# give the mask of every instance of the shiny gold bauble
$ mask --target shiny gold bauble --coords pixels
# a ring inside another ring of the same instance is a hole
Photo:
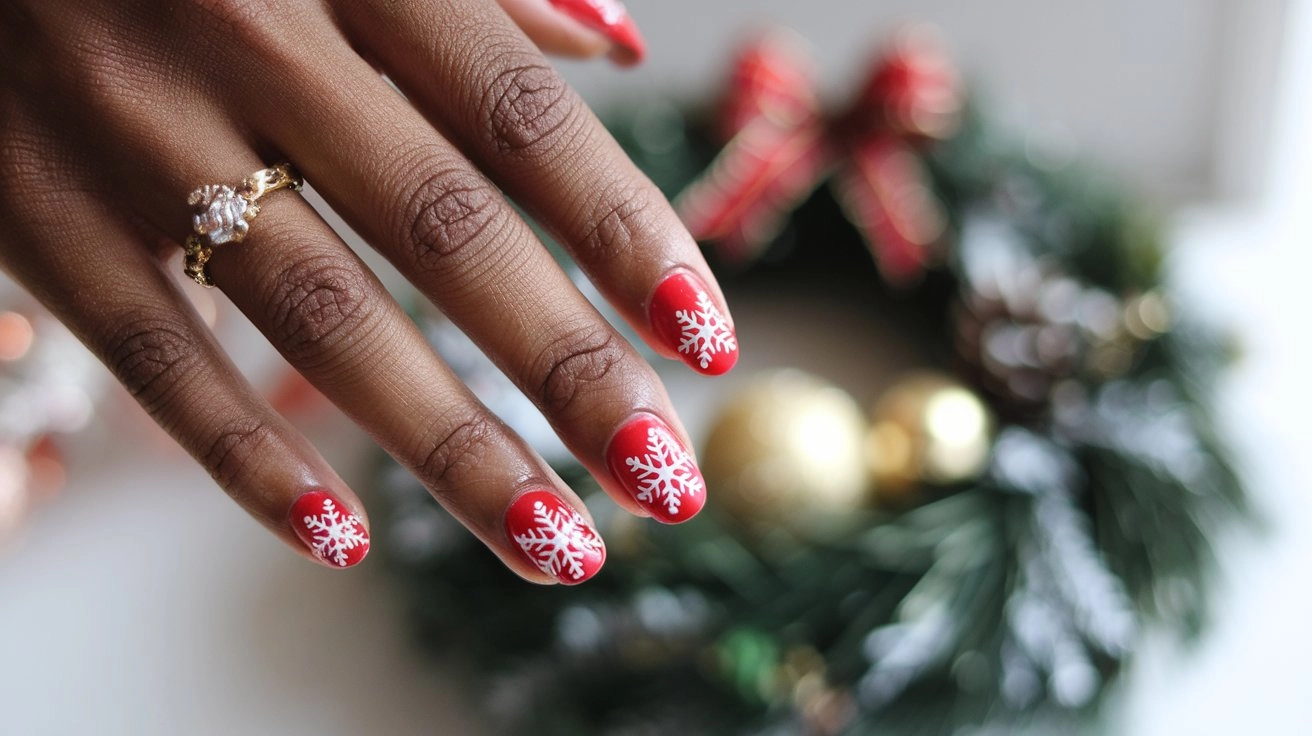
[[[798,370],[780,370],[761,375],[728,401],[712,427],[700,461],[713,502],[721,505],[727,513],[757,528],[779,525],[796,532],[816,531],[840,523],[866,501],[869,481],[864,440],[867,427],[862,411],[850,395],[833,385]]]
[[[994,419],[978,395],[948,377],[935,373],[923,372],[912,374],[897,382],[876,404],[867,440],[867,453],[872,473],[882,501],[895,501],[920,484],[949,484],[967,480],[980,474],[988,463]]]

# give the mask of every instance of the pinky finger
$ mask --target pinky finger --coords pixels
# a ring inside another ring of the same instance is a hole
[[[0,230],[0,241],[26,243],[26,248],[2,247],[5,267],[65,323],[98,356],[162,428],[178,441],[242,507],[297,551],[330,567],[348,567],[359,563],[369,551],[369,534],[361,503],[311,445],[242,378],[194,310],[146,247],[137,247],[130,229],[115,226],[112,212],[78,188],[42,188],[47,192],[18,205],[6,200],[0,208],[15,216]]]
[[[619,0],[498,0],[503,9],[545,54],[589,59],[607,52],[614,63],[627,66],[639,63],[645,56],[645,43],[635,23]]]

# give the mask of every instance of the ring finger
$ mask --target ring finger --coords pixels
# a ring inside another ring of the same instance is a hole
[[[144,246],[146,238],[123,223],[123,209],[102,190],[100,178],[69,170],[67,162],[84,160],[70,155],[48,138],[46,126],[20,114],[11,121],[0,181],[0,211],[15,216],[0,218],[0,240],[24,243],[23,249],[4,249],[6,267],[57,315],[104,362],[130,393],[214,478],[242,507],[289,543],[333,568],[358,564],[370,547],[362,505],[317,452],[242,379],[183,295]]]

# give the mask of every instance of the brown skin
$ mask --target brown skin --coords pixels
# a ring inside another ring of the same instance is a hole
[[[85,341],[151,414],[247,511],[304,555],[285,518],[294,497],[314,486],[326,487],[363,516],[363,506],[312,447],[243,380],[191,307],[171,271],[180,268],[178,241],[189,232],[188,192],[201,183],[235,183],[276,160],[291,161],[349,223],[470,335],[544,412],[568,446],[626,509],[638,510],[606,473],[605,444],[634,412],[653,412],[684,433],[655,373],[577,291],[500,192],[513,196],[559,237],[611,302],[650,343],[645,304],[661,278],[677,267],[693,271],[722,299],[701,255],[662,196],[629,160],[506,12],[489,0],[0,0],[0,263]],[[440,360],[373,274],[303,200],[288,191],[268,194],[245,242],[217,249],[209,267],[217,284],[288,360],[410,470],[513,570],[531,581],[547,579],[519,557],[504,534],[503,516],[513,496],[533,487],[551,488],[581,511],[584,507],[529,447],[483,407]],[[594,35],[567,21],[552,30],[541,7],[508,0],[507,5],[553,51],[581,55],[606,51]],[[377,71],[397,82],[413,104],[393,92]]]

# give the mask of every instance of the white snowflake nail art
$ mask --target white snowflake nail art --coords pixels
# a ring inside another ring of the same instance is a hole
[[[669,433],[657,427],[649,427],[647,433],[646,452],[638,456],[626,457],[625,464],[634,474],[638,483],[637,500],[642,503],[663,505],[671,516],[677,515],[685,497],[694,497],[704,490],[703,482],[690,456]]]
[[[348,566],[351,562],[351,550],[369,545],[369,539],[359,517],[352,513],[344,512],[338,508],[332,499],[325,497],[322,501],[322,512],[304,516],[302,520],[303,525],[310,538],[307,543],[314,555],[320,559],[342,567]]]
[[[681,340],[677,352],[695,357],[702,369],[707,369],[716,355],[722,353],[729,354],[737,349],[736,337],[726,324],[722,315],[704,291],[699,291],[697,298],[697,309],[676,310],[675,316],[681,331]]]
[[[532,510],[532,525],[522,533],[513,534],[513,538],[528,557],[534,561],[543,572],[559,580],[567,578],[571,581],[581,581],[590,571],[584,566],[586,556],[604,553],[604,546],[600,539],[577,511],[563,506],[551,508],[542,500],[534,500]]]

